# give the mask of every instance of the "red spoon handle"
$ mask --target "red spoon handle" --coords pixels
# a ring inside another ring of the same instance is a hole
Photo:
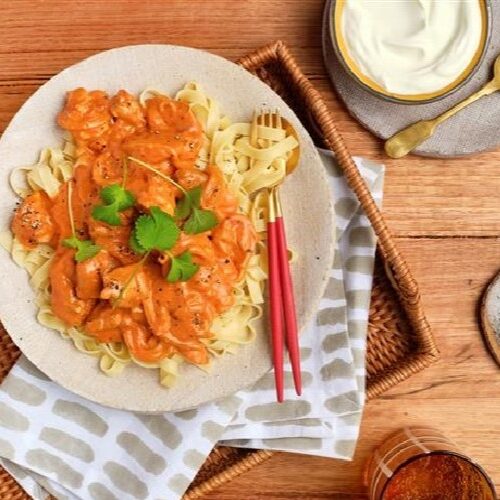
[[[300,349],[298,339],[298,334],[293,286],[288,258],[288,254],[285,230],[283,218],[279,212],[275,222],[276,226],[280,273],[281,289],[285,323],[286,338],[286,342],[292,369],[296,393],[300,396],[302,391],[301,371],[300,362]]]
[[[283,381],[283,352],[284,348],[283,341],[283,320],[280,275],[277,233],[276,221],[269,221],[267,226],[268,234],[268,257],[269,279],[270,303],[270,314],[272,339],[273,361],[277,399],[278,403],[283,401],[284,386]]]

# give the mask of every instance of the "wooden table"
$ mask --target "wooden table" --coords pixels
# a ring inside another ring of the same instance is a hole
[[[278,454],[265,463],[206,497],[221,500],[251,498],[363,498],[362,469],[370,450],[388,433],[406,424],[422,423],[440,428],[482,464],[493,478],[500,492],[500,371],[485,351],[479,332],[477,317],[478,300],[485,286],[500,268],[500,151],[454,160],[437,160],[415,157],[392,161],[383,154],[381,143],[358,125],[348,114],[333,93],[322,63],[320,43],[322,0],[248,0],[237,2],[226,0],[171,0],[167,1],[99,0],[5,0],[0,3],[0,131],[4,128],[26,98],[50,77],[68,65],[105,49],[129,44],[168,43],[199,47],[233,60],[274,39],[283,39],[290,46],[306,73],[326,98],[351,151],[387,165],[384,206],[385,216],[421,287],[424,305],[442,355],[441,361],[368,404],[366,410],[357,452],[353,463],[289,454]]]

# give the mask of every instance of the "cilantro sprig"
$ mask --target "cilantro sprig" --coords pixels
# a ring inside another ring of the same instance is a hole
[[[77,250],[75,254],[75,259],[77,262],[81,262],[91,258],[98,254],[101,249],[101,247],[89,240],[79,240],[74,234],[72,237],[65,239],[62,243],[65,247],[70,248]]]
[[[180,234],[180,230],[177,226],[172,216],[162,211],[159,207],[154,206],[150,208],[150,215],[143,214],[137,218],[130,240],[132,249],[138,253],[145,253],[154,250],[163,251],[171,249],[175,244]]]
[[[99,245],[95,244],[90,240],[81,240],[76,236],[76,232],[72,204],[72,181],[69,181],[67,189],[68,189],[67,195],[68,211],[72,235],[72,236],[63,240],[62,245],[68,248],[72,248],[76,250],[75,259],[78,262],[82,262],[93,257],[98,254],[101,249]]]
[[[191,253],[187,251],[176,257],[169,251],[176,243],[180,235],[180,230],[176,224],[173,217],[160,209],[159,207],[154,206],[149,209],[150,213],[139,216],[136,220],[129,241],[130,248],[136,253],[143,255],[142,259],[137,263],[129,277],[120,291],[119,295],[112,305],[116,307],[122,299],[126,291],[152,251],[157,251],[166,252],[169,256],[171,260],[171,268],[166,278],[168,282],[186,281],[192,277],[198,269],[198,266],[193,262]]]
[[[189,217],[193,206],[198,207],[200,206],[202,190],[200,185],[188,191],[184,190],[183,196],[176,204],[174,215],[175,215],[176,220],[183,220]]]
[[[178,201],[175,210],[175,216],[176,220],[181,221],[185,220],[183,227],[184,232],[191,234],[198,234],[210,230],[218,224],[217,217],[213,211],[201,209],[201,185],[189,190],[187,190],[171,178],[151,165],[139,159],[129,156],[128,159],[145,168],[153,172],[179,189],[183,193],[183,197]]]
[[[104,222],[110,225],[117,226],[121,225],[121,221],[119,213],[131,207],[135,204],[135,199],[132,193],[118,184],[113,184],[103,188],[100,193],[101,200],[105,203],[94,206],[92,213],[92,217],[97,220]]]
[[[218,221],[216,215],[211,211],[200,209],[201,208],[192,207],[191,213],[189,217],[186,221],[183,227],[184,231],[189,234],[197,234],[205,232],[211,229],[217,225]]]
[[[188,234],[198,234],[210,230],[218,224],[218,220],[214,212],[200,208],[201,192],[201,186],[199,186],[184,192],[184,196],[178,201],[175,210],[176,219],[181,220],[186,219],[183,226],[183,230]]]
[[[150,252],[154,250],[166,252],[171,260],[171,267],[166,279],[170,282],[183,281],[189,280],[198,270],[198,266],[193,262],[191,253],[186,251],[175,257],[169,250],[174,246],[178,239],[180,234],[180,230],[177,226],[173,217],[163,211],[158,207],[150,207],[150,215],[143,214],[136,220],[134,228],[129,241],[130,246],[134,252],[145,255],[144,259]]]
[[[103,203],[94,207],[92,211],[92,217],[97,220],[113,226],[117,226],[121,225],[121,221],[119,213],[134,206],[136,200],[133,194],[125,188],[125,186],[127,175],[127,159],[124,159],[123,168],[123,179],[122,184],[114,184],[104,187],[100,193],[100,197]]]
[[[181,254],[177,256],[169,255],[171,259],[171,267],[166,279],[168,282],[187,281],[198,271],[199,267],[192,259],[192,254],[188,251],[186,251]]]

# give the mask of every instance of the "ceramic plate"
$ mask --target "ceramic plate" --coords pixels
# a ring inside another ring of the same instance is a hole
[[[140,45],[115,49],[98,54],[64,70],[40,88],[23,106],[13,119],[0,140],[1,175],[0,180],[0,230],[8,228],[16,200],[8,185],[9,172],[15,167],[34,163],[43,147],[61,145],[62,132],[56,125],[56,116],[63,104],[66,91],[79,86],[114,93],[122,88],[137,94],[148,86],[173,94],[189,81],[195,80],[203,86],[207,94],[218,100],[224,112],[233,121],[249,121],[254,109],[266,106],[276,108],[293,124],[300,136],[301,154],[300,166],[282,189],[289,243],[298,253],[299,258],[293,267],[299,328],[303,328],[315,310],[324,291],[327,273],[333,259],[334,224],[332,203],[324,168],[309,136],[294,114],[278,95],[258,79],[238,66],[219,57],[199,50],[167,45]],[[36,320],[36,308],[26,272],[15,265],[7,253],[2,250],[0,260],[0,318],[13,340],[27,357],[50,378],[74,393],[107,406],[136,411],[150,412],[183,410],[223,397],[254,383],[271,368],[266,316],[258,325],[257,339],[253,344],[242,347],[233,355],[229,354],[215,360],[211,372],[206,373],[193,366],[185,364],[175,386],[169,390],[159,385],[157,371],[129,365],[119,377],[111,378],[100,372],[95,358],[78,352],[70,341],[65,340],[56,332],[42,327]]]

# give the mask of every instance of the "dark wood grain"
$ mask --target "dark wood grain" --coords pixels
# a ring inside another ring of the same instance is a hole
[[[53,0],[15,0],[0,2],[0,132],[22,104],[38,87],[63,68],[99,51],[123,45],[145,43],[171,43],[202,48],[233,60],[278,37],[286,41],[306,73],[325,97],[352,152],[385,163],[387,167],[384,213],[420,284],[425,308],[443,357],[441,361],[368,404],[366,409],[357,453],[352,463],[288,454],[277,454],[267,462],[206,497],[220,500],[259,499],[357,499],[363,496],[362,473],[363,465],[371,450],[386,434],[403,425],[418,423],[439,427],[484,465],[500,490],[500,428],[497,423],[500,412],[500,372],[485,350],[478,329],[477,307],[482,290],[500,267],[500,150],[450,161],[411,156],[401,160],[389,160],[383,153],[381,143],[352,119],[333,93],[322,64],[320,43],[322,0],[247,0],[240,2],[225,0],[171,0],[167,1],[89,0],[85,2]]]

